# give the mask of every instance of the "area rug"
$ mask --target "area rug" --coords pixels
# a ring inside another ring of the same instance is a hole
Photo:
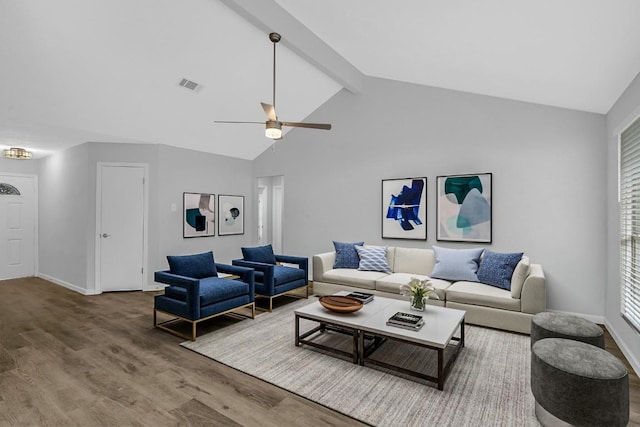
[[[375,368],[357,366],[348,360],[325,354],[315,348],[294,346],[294,309],[315,301],[311,298],[282,305],[273,312],[260,314],[254,320],[222,321],[209,327],[210,331],[193,342],[185,342],[180,345],[205,356],[359,420],[377,426],[539,426],[534,414],[534,399],[530,390],[530,353],[528,336],[471,326],[465,327],[465,346],[453,365],[442,392],[431,383],[412,380]],[[436,352],[388,341],[374,355],[385,360],[394,359],[404,365],[429,371],[435,368]],[[340,334],[328,334],[326,338],[348,349],[350,341]],[[301,331],[310,329],[317,324],[301,321]]]

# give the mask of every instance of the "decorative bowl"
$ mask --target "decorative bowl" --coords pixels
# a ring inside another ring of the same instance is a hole
[[[324,307],[331,311],[342,313],[347,313],[354,312],[360,310],[363,306],[362,302],[354,298],[343,296],[330,295],[328,296],[324,296],[319,299],[320,304]]]

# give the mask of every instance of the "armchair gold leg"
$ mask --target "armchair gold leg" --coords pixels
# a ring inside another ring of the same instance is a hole
[[[240,309],[251,308],[251,318],[255,320],[255,301],[242,306],[237,307],[218,313],[196,320],[189,319],[167,312],[154,308],[153,319],[154,317],[154,327],[165,331],[186,340],[196,341],[197,335],[197,323],[204,321],[220,316],[229,314],[239,316],[246,318],[250,317],[246,314],[246,310],[242,313],[233,313]],[[179,321],[186,322],[191,324],[191,333],[182,333],[166,326]],[[157,311],[174,317],[171,319],[157,323]]]

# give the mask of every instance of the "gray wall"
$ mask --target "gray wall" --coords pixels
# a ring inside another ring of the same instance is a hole
[[[536,263],[542,264],[548,283],[548,305],[550,309],[583,314],[602,320],[604,299],[606,223],[604,171],[606,167],[605,117],[600,115],[367,77],[363,94],[356,96],[342,90],[309,117],[308,121],[333,123],[333,130],[327,132],[294,128],[273,150],[266,150],[254,163],[254,176],[285,175],[284,252],[308,256],[333,249],[331,240],[354,241],[362,239],[367,243],[395,246],[428,247],[438,243],[435,239],[435,182],[438,175],[493,172],[493,243],[486,246],[495,251],[523,251]],[[381,238],[381,179],[428,176],[428,242]],[[442,242],[442,246],[461,248],[473,245]]]
[[[39,273],[49,279],[53,279],[80,292],[93,288],[93,277],[91,283],[87,284],[87,272],[89,253],[88,237],[94,233],[89,227],[90,220],[89,215],[90,196],[95,193],[95,189],[90,187],[89,166],[89,144],[83,144],[40,160],[39,185]]]
[[[159,193],[157,207],[159,214],[158,232],[160,249],[159,258],[153,268],[168,268],[165,255],[193,253],[213,250],[217,262],[230,263],[232,259],[242,257],[240,247],[249,245],[255,237],[255,228],[250,221],[253,216],[254,182],[252,175],[252,161],[165,146],[159,146],[158,162],[160,173],[158,181]],[[218,236],[217,227],[215,237],[192,238],[184,239],[182,227],[182,208],[183,192],[199,192],[216,194],[216,210],[218,205],[217,195],[240,195],[245,197],[245,235]],[[177,212],[170,212],[170,206],[174,203],[178,206]]]
[[[607,173],[607,228],[608,232],[607,247],[607,262],[606,299],[605,312],[607,329],[611,332],[619,346],[636,371],[640,373],[640,333],[627,324],[620,314],[619,232],[618,181],[618,143],[620,133],[640,116],[640,73],[630,85],[607,115],[607,158],[608,162]]]
[[[92,293],[94,289],[96,218],[96,179],[98,162],[114,162],[145,163],[149,165],[148,256],[148,278],[147,289],[154,288],[153,272],[167,267],[166,255],[192,253],[213,250],[217,262],[228,262],[241,255],[239,248],[254,239],[250,232],[253,228],[247,222],[245,235],[182,239],[182,191],[245,195],[245,213],[250,219],[253,215],[251,203],[253,192],[251,161],[158,145],[130,144],[87,143],[42,159],[40,169],[39,242],[40,274],[83,293]],[[175,213],[171,211],[171,203],[178,205]]]
[[[23,160],[7,159],[3,157],[0,157],[0,172],[6,173],[23,174],[37,175],[38,173],[40,160]]]

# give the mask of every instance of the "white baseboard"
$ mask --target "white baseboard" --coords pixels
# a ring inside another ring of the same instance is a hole
[[[637,375],[640,375],[640,361],[637,357],[637,355],[634,355],[625,344],[623,340],[619,336],[616,332],[613,326],[606,320],[604,324],[607,329],[622,352]]]
[[[98,294],[95,291],[86,289],[70,283],[42,273],[37,273],[36,276],[51,282],[84,295],[94,295]]]
[[[598,316],[590,315],[579,313],[569,312],[557,310],[548,309],[547,311],[552,312],[561,313],[575,316],[583,318],[588,320],[597,324],[603,325],[605,324],[605,320],[604,316]]]

